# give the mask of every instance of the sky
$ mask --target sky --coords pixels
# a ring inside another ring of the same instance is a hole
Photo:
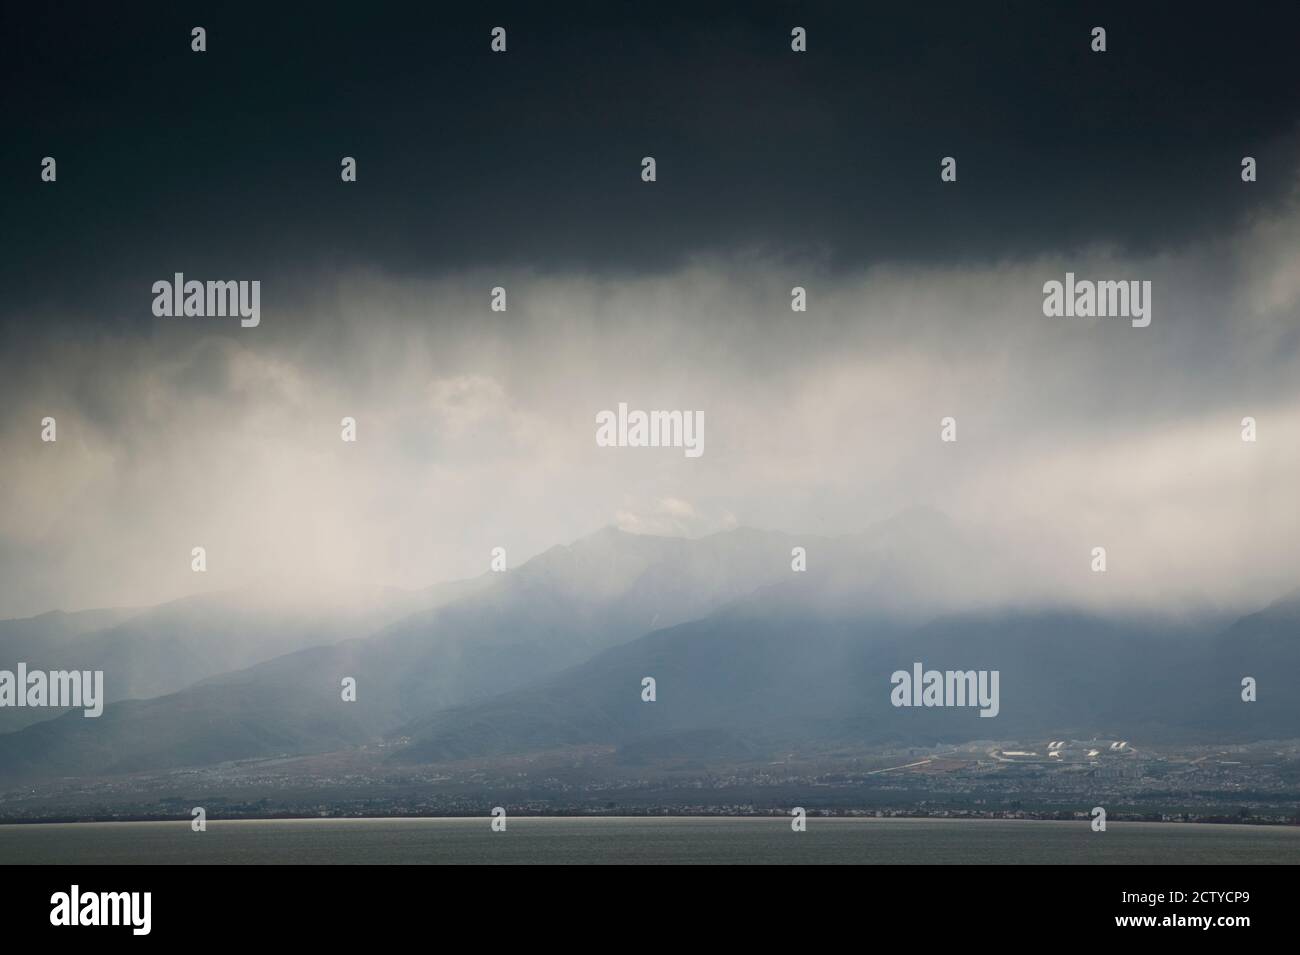
[[[659,4],[636,10],[578,4],[564,17],[525,6],[321,6],[283,13],[234,4],[213,15],[176,5],[2,13],[4,154],[0,159],[0,616],[157,602],[200,590],[260,584],[305,591],[419,585],[481,573],[498,545],[516,562],[601,527],[695,536],[742,525],[811,534],[853,533],[915,505],[940,509],[989,540],[988,558],[1035,568],[996,597],[1169,607],[1195,597],[1249,610],[1297,586],[1300,531],[1300,133],[1293,70],[1294,13],[1266,3],[1201,14],[1185,5],[966,4],[906,11],[773,2],[730,15]],[[151,285],[180,271],[189,278],[261,281],[261,323],[154,316]],[[1066,276],[1152,282],[1152,323],[1044,316],[1042,284]],[[618,406],[703,412],[705,451],[596,447],[595,415]],[[1096,545],[1109,552],[1104,584],[1088,568]],[[357,182],[340,182],[340,157],[357,157]],[[790,51],[791,27],[808,29],[808,52]],[[208,549],[207,575],[189,569],[195,545]],[[940,181],[941,157],[957,158],[958,181]],[[41,157],[57,158],[57,182],[40,181]],[[1241,157],[1257,158],[1258,181],[1241,182]],[[494,25],[507,28],[507,52],[488,49]],[[190,51],[194,25],[207,27],[208,51]],[[808,311],[790,311],[794,285],[807,288]],[[1107,52],[1089,50],[1095,25],[1107,27]],[[957,419],[957,442],[939,441],[943,417]],[[39,440],[44,416],[58,420],[58,441]],[[357,419],[357,442],[340,441],[342,417]],[[657,181],[641,181],[641,157],[656,157]],[[507,311],[488,307],[494,286],[507,289]],[[1258,440],[1240,440],[1244,416],[1257,419]]]

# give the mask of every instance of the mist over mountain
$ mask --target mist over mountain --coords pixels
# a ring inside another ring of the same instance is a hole
[[[136,609],[99,609],[75,612],[52,611],[33,617],[0,621],[0,669],[13,670],[20,660],[44,667],[53,667],[65,661],[84,658],[86,649],[83,636],[110,628],[142,611]],[[63,709],[0,707],[0,732],[6,732],[59,715]]]
[[[1257,612],[1243,617],[1216,637],[1212,646],[1212,669],[1226,678],[1215,680],[1209,693],[1216,706],[1207,714],[1203,713],[1202,729],[1211,730],[1218,726],[1240,738],[1256,735],[1260,723],[1274,727],[1279,738],[1300,734],[1300,697],[1294,691],[1300,684],[1300,588]],[[1258,683],[1258,700],[1247,707],[1240,706],[1240,678],[1252,676]]]
[[[196,595],[149,608],[49,613],[33,618],[0,622],[0,669],[12,670],[22,661],[30,670],[103,670],[106,702],[151,698],[174,692],[207,678],[244,668],[305,647],[325,645],[372,632],[419,609],[437,607],[472,592],[482,584],[468,581],[439,585],[420,591],[390,591],[360,595],[351,600],[315,601],[309,605],[263,591],[226,591]],[[63,709],[44,707],[0,707],[0,733],[59,716]]]
[[[418,762],[509,754],[573,745],[613,745],[627,760],[661,757],[776,755],[791,749],[822,750],[885,743],[925,745],[991,738],[1141,738],[1151,741],[1233,741],[1292,737],[1300,728],[1300,707],[1284,688],[1300,678],[1300,612],[1285,603],[1212,636],[1213,617],[1197,625],[1146,618],[1108,619],[1072,610],[1008,610],[946,615],[917,628],[902,626],[899,620],[861,614],[826,616],[788,599],[789,587],[775,588],[703,620],[646,635],[548,681],[478,704],[444,710],[397,731],[411,743],[392,758]],[[997,715],[984,719],[975,706],[894,707],[890,675],[920,662],[926,670],[999,671]],[[1240,676],[1264,673],[1273,690],[1269,706],[1242,704]],[[1223,645],[1247,640],[1257,643],[1251,666],[1222,660]],[[639,691],[646,676],[656,679],[657,701],[644,703]]]
[[[765,583],[789,575],[790,547],[784,535],[735,530],[700,540],[640,536],[608,528],[568,546],[556,547],[508,573],[486,575],[446,604],[408,616],[370,638],[354,638],[288,653],[254,667],[220,675],[168,697],[110,705],[99,719],[85,720],[78,711],[18,736],[0,737],[0,766],[55,773],[129,771],[289,752],[313,752],[363,742],[432,710],[510,689],[555,672],[655,627],[700,617]],[[339,685],[345,676],[357,680],[357,701],[344,704]],[[331,635],[347,621],[333,621]]]
[[[109,774],[201,765],[260,756],[331,752],[387,739],[396,763],[524,753],[589,744],[615,747],[624,762],[707,756],[758,757],[787,750],[900,742],[935,742],[1037,734],[1109,734],[1117,737],[1255,739],[1296,734],[1300,709],[1269,687],[1300,677],[1300,602],[1294,595],[1228,626],[1217,612],[1101,615],[1070,607],[982,606],[977,596],[991,575],[1015,573],[1014,556],[996,554],[941,513],[910,511],[860,534],[821,538],[739,529],[694,539],[645,536],[607,528],[513,568],[402,598],[425,606],[371,632],[377,617],[257,617],[207,597],[140,612],[120,622],[101,615],[10,623],[11,645],[87,667],[86,656],[66,650],[79,640],[132,680],[97,720],[74,712],[0,736],[0,771],[7,779]],[[900,708],[890,705],[890,675],[919,661],[928,669],[1000,671],[998,716],[984,719],[972,707]],[[227,659],[291,648],[253,666],[214,673]],[[1239,694],[1243,674],[1260,678],[1261,702],[1243,707]],[[188,673],[199,682],[178,691],[149,694],[147,676],[161,686]],[[641,701],[642,679],[658,683],[655,703]],[[341,700],[343,678],[356,679],[356,702]],[[807,571],[792,571],[793,549],[804,548]]]

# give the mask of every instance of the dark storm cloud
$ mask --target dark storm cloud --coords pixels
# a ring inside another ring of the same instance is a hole
[[[512,563],[612,521],[630,530],[693,534],[740,525],[819,533],[855,531],[914,505],[938,509],[987,535],[1001,579],[981,596],[1175,607],[1191,596],[1252,608],[1295,586],[1300,468],[1300,217],[1291,26],[1270,5],[1203,14],[1187,5],[964,4],[906,12],[789,3],[707,14],[654,3],[474,10],[393,7],[23,10],[0,25],[4,129],[0,193],[0,616],[86,606],[143,605],[194,591],[190,547],[209,547],[211,585],[325,592],[476,576],[491,546],[509,546]],[[593,416],[626,400],[639,407],[703,410],[708,452],[700,459],[608,453],[593,442]],[[1067,273],[1152,282],[1152,325],[1044,315],[1042,285]],[[263,322],[153,316],[151,284],[178,271],[193,279],[261,280]],[[1081,556],[1101,539],[1126,570],[1100,591]],[[961,444],[940,443],[937,426],[949,414],[961,420]],[[789,28],[806,26],[812,52],[789,53]],[[488,30],[509,27],[509,53],[490,55]],[[1087,51],[1092,25],[1109,29],[1109,53]],[[941,156],[958,157],[959,183],[939,182]],[[360,181],[339,182],[341,156],[358,157]],[[509,287],[509,313],[488,309],[492,286]],[[1241,183],[1239,160],[1258,157],[1261,181]],[[208,28],[209,52],[189,52],[191,26]],[[38,181],[43,155],[59,159],[58,183]],[[658,158],[659,182],[640,182],[641,156]],[[790,286],[808,287],[809,311],[791,312]],[[356,444],[339,440],[344,415],[360,423]],[[1259,419],[1259,442],[1240,440],[1243,417]],[[45,416],[58,419],[58,442],[40,441]]]
[[[95,322],[150,327],[140,289],[176,269],[205,275],[285,277],[359,265],[418,276],[480,266],[637,273],[674,268],[696,255],[748,248],[852,269],[880,262],[985,262],[1106,242],[1141,254],[1227,228],[1290,190],[1295,169],[1294,16],[1285,5],[1092,4],[986,3],[903,5],[781,3],[683,6],[656,4],[479,5],[475,4],[152,7],[63,6],[5,11],[2,281],[11,334],[58,334],[32,325],[50,310],[94,311]],[[1261,182],[1243,188],[1237,166],[1245,153],[1260,158]],[[337,177],[342,155],[358,157],[361,180],[345,188]],[[944,154],[959,158],[959,185],[940,184],[937,165]],[[509,53],[493,57],[487,31],[497,23],[509,29]],[[796,23],[809,29],[809,54],[791,54],[788,33]],[[38,162],[46,154],[60,161],[57,185],[38,182]],[[1088,51],[1093,24],[1109,29],[1109,52]],[[659,182],[639,182],[641,156],[659,160]],[[209,52],[190,53],[189,29],[208,28]]]

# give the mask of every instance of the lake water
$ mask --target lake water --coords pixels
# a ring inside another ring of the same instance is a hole
[[[0,864],[127,864],[554,863],[854,863],[1223,864],[1300,863],[1300,828],[1111,822],[1104,833],[1092,832],[1088,822],[977,820],[808,818],[806,832],[792,832],[788,818],[541,818],[513,817],[504,832],[491,832],[489,818],[407,819],[209,820],[206,833],[193,833],[188,822],[95,823],[0,826]]]

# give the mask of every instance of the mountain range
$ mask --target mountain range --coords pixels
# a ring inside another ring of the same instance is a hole
[[[814,538],[740,528],[696,539],[633,535],[609,527],[501,573],[365,602],[364,609],[296,611],[238,594],[203,595],[154,608],[60,613],[0,624],[0,666],[103,669],[109,704],[99,718],[26,710],[0,710],[0,781],[157,771],[265,756],[332,752],[384,741],[394,764],[509,755],[591,745],[611,747],[629,767],[657,760],[760,759],[794,750],[1043,735],[1229,741],[1300,736],[1300,591],[1235,621],[1210,612],[1161,617],[1060,606],[980,605],[986,575],[1014,573],[1014,560],[997,561],[971,536],[934,511],[903,514],[861,534]],[[889,676],[918,662],[939,670],[997,670],[1001,676],[998,715],[983,719],[974,707],[894,707]],[[1241,702],[1241,678],[1258,679],[1258,702]],[[807,571],[792,570],[793,549],[806,550]],[[341,683],[356,680],[356,701],[343,701]],[[641,699],[645,677],[655,680],[655,701]]]

